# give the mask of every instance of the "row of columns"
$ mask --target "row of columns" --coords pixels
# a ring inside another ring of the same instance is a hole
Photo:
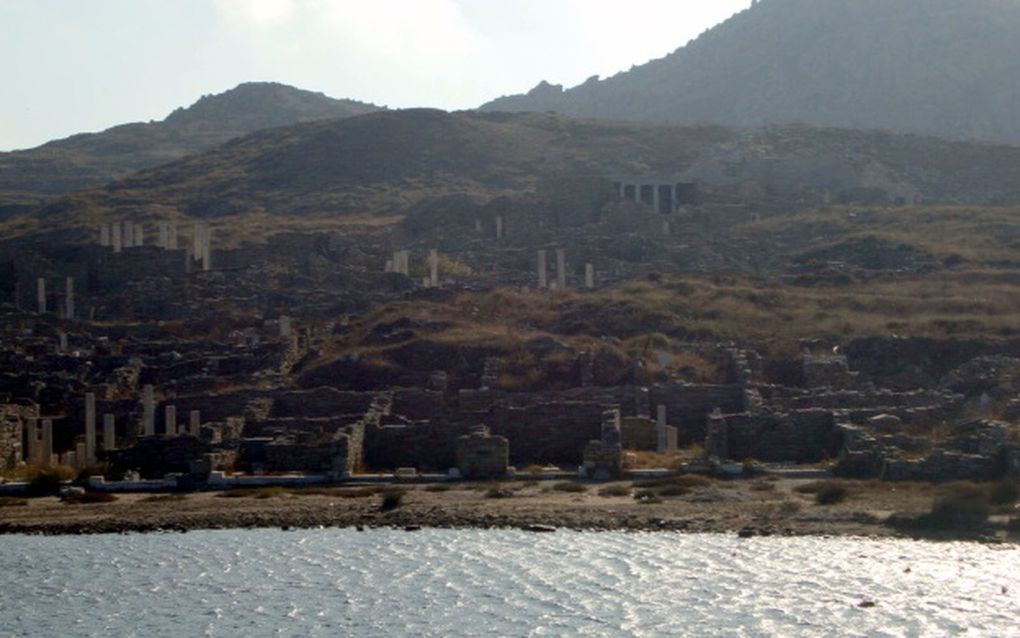
[[[100,245],[112,248],[114,253],[119,253],[125,248],[141,247],[145,245],[145,225],[129,221],[124,221],[101,225],[99,229]],[[199,262],[201,269],[208,272],[211,268],[211,246],[212,230],[206,222],[196,222],[193,227],[192,246],[186,253],[186,270],[191,273],[193,262]],[[157,247],[166,250],[178,250],[179,240],[177,224],[160,220],[157,224]]]
[[[537,264],[538,286],[541,289],[549,288],[548,273],[548,259],[547,250],[542,249],[537,252]],[[555,249],[556,269],[556,287],[561,290],[567,287],[565,249]],[[594,265],[590,263],[585,263],[585,274],[584,287],[592,290],[595,286],[595,270]]]
[[[75,316],[75,305],[74,286],[75,282],[73,277],[66,277],[64,288],[64,301],[63,306],[60,310],[61,317],[68,320],[73,320]],[[40,276],[37,280],[36,293],[37,291],[37,310],[38,314],[46,314],[48,310],[47,287],[47,279]]]
[[[392,260],[387,260],[385,267],[385,272],[392,272],[408,276],[410,275],[410,251],[406,250],[393,251]],[[425,286],[434,288],[439,286],[439,255],[438,250],[430,248],[427,261],[428,267],[428,275],[422,280]]]

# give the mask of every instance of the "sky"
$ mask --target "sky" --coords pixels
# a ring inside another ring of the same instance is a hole
[[[424,106],[453,110],[473,108],[502,95],[525,92],[542,80],[573,87],[593,75],[607,77],[669,53],[750,4],[750,0],[0,0],[0,150],[26,148],[79,132],[99,131],[121,123],[164,119],[174,108],[190,105],[203,95],[223,92],[245,81],[276,81],[339,98],[350,98],[396,108]]]

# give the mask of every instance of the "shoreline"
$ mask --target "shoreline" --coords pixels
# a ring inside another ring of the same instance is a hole
[[[419,529],[494,529],[663,532],[725,534],[746,537],[779,536],[822,536],[1020,543],[1020,535],[1007,533],[1002,519],[982,529],[939,532],[899,529],[886,523],[893,514],[919,515],[927,511],[934,486],[848,482],[851,496],[844,502],[828,506],[816,504],[811,497],[796,490],[811,481],[787,479],[767,483],[753,480],[715,482],[688,490],[675,490],[676,496],[638,500],[642,490],[629,482],[590,484],[545,481],[463,484],[439,489],[422,486],[343,487],[290,491],[277,489],[179,494],[119,494],[113,502],[68,505],[56,497],[28,499],[27,505],[0,507],[0,535],[76,535],[181,532],[224,529],[394,528],[415,531]],[[400,503],[389,511],[381,510],[385,492],[400,489]]]

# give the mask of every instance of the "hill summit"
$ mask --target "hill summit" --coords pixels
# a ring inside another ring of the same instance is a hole
[[[216,147],[234,138],[264,129],[317,120],[345,118],[378,111],[375,105],[339,99],[277,83],[244,83],[221,94],[204,96],[190,107],[177,109],[162,121],[120,125],[99,133],[78,134],[65,139],[53,141],[33,149],[0,154],[0,217],[3,203],[31,203],[116,180],[135,172]]]
[[[568,115],[674,124],[717,124],[741,126],[798,123],[829,127],[889,130],[958,139],[977,139],[1015,143],[1020,139],[1020,1],[1011,0],[761,0],[672,54],[604,80],[594,78],[570,90],[543,82],[527,94],[500,98],[481,107],[490,111],[550,111]]]

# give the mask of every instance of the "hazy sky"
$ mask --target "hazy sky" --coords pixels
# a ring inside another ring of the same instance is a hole
[[[526,91],[543,79],[573,87],[595,73],[605,77],[673,51],[700,33],[750,5],[750,0],[0,0],[0,150],[29,147],[77,132],[100,130],[119,123],[163,119],[174,107],[190,105],[204,94],[222,92],[244,81],[273,80],[338,97],[348,97],[392,107],[430,106],[448,109],[472,108],[501,95]]]

